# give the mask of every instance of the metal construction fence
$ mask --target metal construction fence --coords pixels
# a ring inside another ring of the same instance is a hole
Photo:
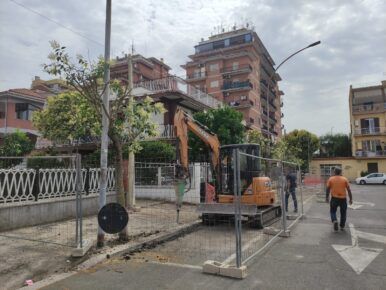
[[[236,243],[236,252],[234,256],[235,265],[239,267],[249,261],[260,253],[278,237],[281,236],[287,237],[289,234],[289,229],[293,223],[302,217],[304,213],[303,204],[303,194],[300,169],[297,164],[285,161],[254,156],[235,150],[234,157],[235,191],[235,221]],[[243,215],[240,211],[242,204],[248,202],[247,197],[251,190],[260,191],[260,200],[253,201],[262,204],[258,208],[258,212],[261,212],[261,223],[256,223],[256,217]],[[251,180],[255,177],[259,177],[270,183],[270,190],[269,186],[264,189],[259,188],[254,182],[251,186],[245,180]],[[265,227],[265,231],[255,229]],[[279,210],[280,216],[276,215]],[[227,262],[232,262],[230,258]]]
[[[86,176],[86,171],[81,169],[81,160],[80,155],[65,155],[61,156],[11,157],[0,157],[0,237],[28,240],[71,247],[77,247],[82,244],[82,197]],[[50,223],[50,219],[57,221],[67,220],[71,211],[73,219],[65,223]],[[65,202],[51,202],[51,200],[62,200]],[[32,226],[19,227],[20,224]]]

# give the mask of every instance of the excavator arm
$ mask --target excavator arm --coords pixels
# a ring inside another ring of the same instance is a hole
[[[212,133],[207,127],[195,120],[181,109],[178,108],[175,115],[174,119],[174,123],[175,131],[178,142],[178,147],[177,152],[179,156],[178,160],[184,171],[187,173],[189,172],[188,163],[189,165],[188,152],[188,131],[190,131],[202,140],[211,150],[211,163],[218,179],[219,175],[220,143],[216,134]]]

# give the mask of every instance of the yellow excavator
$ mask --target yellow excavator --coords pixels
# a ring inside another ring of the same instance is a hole
[[[259,156],[259,144],[238,144],[221,146],[217,136],[209,130],[206,126],[195,120],[188,114],[178,107],[174,119],[174,125],[177,142],[177,174],[178,178],[189,178],[188,137],[188,132],[190,131],[202,140],[210,149],[211,158],[210,159],[215,179],[214,185],[206,181],[201,187],[201,202],[196,209],[202,214],[202,219],[204,224],[208,224],[225,216],[233,216],[235,211],[234,203],[234,187],[233,152],[236,148],[240,152],[248,155]],[[274,222],[280,218],[281,214],[281,207],[276,204],[276,191],[272,189],[272,184],[270,178],[263,175],[260,162],[258,158],[249,158],[245,155],[240,155],[241,212],[242,216],[247,219],[252,228],[261,228]]]

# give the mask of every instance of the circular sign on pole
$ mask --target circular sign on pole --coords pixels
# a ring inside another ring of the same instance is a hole
[[[109,234],[113,234],[121,232],[126,226],[128,222],[129,217],[127,212],[124,207],[117,203],[109,203],[101,208],[98,214],[98,221],[99,225],[105,232]]]

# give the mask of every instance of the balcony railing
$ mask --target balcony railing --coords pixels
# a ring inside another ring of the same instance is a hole
[[[223,91],[234,90],[248,89],[252,89],[252,85],[249,81],[245,81],[243,82],[225,82],[222,88]]]
[[[225,74],[240,73],[248,72],[252,72],[252,66],[250,65],[244,65],[242,66],[238,66],[226,67],[222,69],[221,68],[221,73]]]
[[[206,72],[198,72],[194,73],[190,75],[187,76],[188,81],[189,80],[198,79],[206,78],[207,74]]]
[[[386,134],[386,127],[370,127],[368,128],[360,128],[354,129],[354,135],[375,135]]]
[[[386,157],[386,150],[370,151],[363,150],[359,150],[355,152],[355,156],[358,157]]]
[[[375,104],[359,105],[354,105],[352,106],[352,110],[353,114],[367,113],[371,113],[382,112],[386,110],[386,103],[373,103]]]
[[[172,93],[179,93],[184,95],[194,100],[204,104],[212,108],[216,108],[222,105],[222,102],[214,98],[214,97],[203,92],[191,85],[190,85],[180,78],[172,76],[165,78],[140,82],[135,84],[133,88],[140,89],[137,93],[134,89],[134,94],[137,95],[165,93],[167,92]],[[142,88],[151,92],[141,91],[141,87]]]

